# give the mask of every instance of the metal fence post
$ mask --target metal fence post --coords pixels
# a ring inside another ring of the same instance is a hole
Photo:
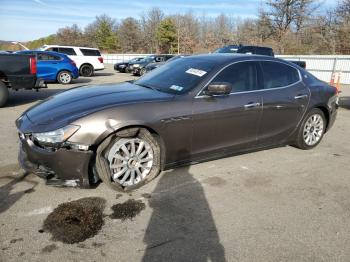
[[[335,73],[336,69],[337,61],[337,57],[335,57],[333,62],[332,75]]]

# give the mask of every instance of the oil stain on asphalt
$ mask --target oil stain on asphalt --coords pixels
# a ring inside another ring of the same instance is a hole
[[[58,248],[57,247],[55,244],[50,244],[52,245],[48,245],[43,248],[42,247],[41,253],[50,253]]]
[[[106,201],[102,198],[94,197],[89,197],[61,204],[51,213],[47,217],[44,222],[43,229],[46,232],[50,232],[52,236],[52,240],[70,244],[81,242],[96,235],[102,227],[104,223],[103,218],[103,213]]]
[[[129,199],[126,202],[118,204],[113,205],[111,208],[113,212],[110,216],[110,218],[115,219],[120,219],[123,221],[127,219],[131,219],[138,215],[141,211],[145,209],[146,205],[140,200]]]

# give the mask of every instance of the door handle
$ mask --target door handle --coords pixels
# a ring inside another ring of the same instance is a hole
[[[307,94],[303,94],[301,95],[302,94],[295,96],[294,99],[298,100],[307,98],[309,96]]]
[[[260,106],[260,103],[256,102],[258,103],[254,103],[253,102],[249,103],[245,105],[244,106],[245,109],[248,109],[258,107]]]

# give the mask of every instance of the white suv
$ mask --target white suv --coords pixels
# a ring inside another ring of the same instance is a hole
[[[45,45],[40,48],[40,50],[45,51],[52,51],[62,53],[68,55],[76,64],[79,70],[80,75],[85,76],[92,76],[95,71],[102,70],[104,69],[103,58],[99,50],[95,48],[80,47],[72,46],[49,45]]]

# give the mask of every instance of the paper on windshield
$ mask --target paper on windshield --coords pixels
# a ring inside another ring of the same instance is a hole
[[[170,86],[170,89],[177,91],[182,91],[183,89],[183,87],[175,85],[171,85],[173,86]]]
[[[201,77],[205,75],[207,72],[199,69],[191,68],[187,70],[186,73],[194,75]]]

